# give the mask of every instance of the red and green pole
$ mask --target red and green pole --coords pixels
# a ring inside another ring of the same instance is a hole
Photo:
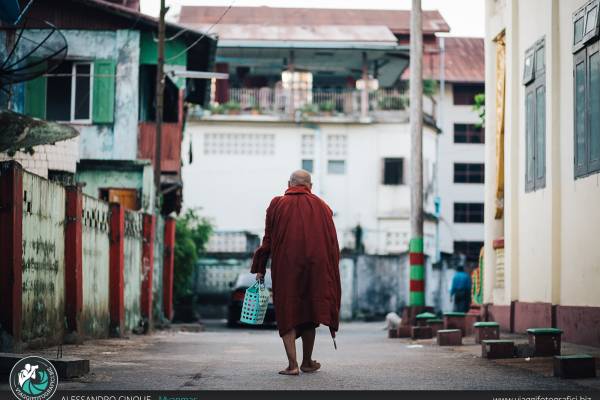
[[[409,247],[410,275],[410,285],[409,306],[425,306],[425,295],[424,291],[425,287],[424,278],[424,264],[423,241],[423,237],[420,237],[411,239]]]

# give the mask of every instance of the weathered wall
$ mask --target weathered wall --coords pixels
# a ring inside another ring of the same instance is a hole
[[[154,260],[153,283],[153,318],[156,324],[164,320],[163,304],[162,300],[163,290],[163,257],[162,257],[164,249],[164,218],[159,214],[156,219],[156,223],[154,247]]]
[[[84,194],[82,204],[83,211],[82,222],[82,259],[83,305],[81,318],[84,336],[102,337],[108,335],[109,329],[109,245],[109,208],[108,204]]]
[[[142,264],[142,214],[126,210],[125,215],[124,257],[125,261],[124,274],[125,288],[124,286],[125,320],[125,326],[126,330],[130,330],[138,326],[141,319],[141,310],[140,306],[141,296]]]
[[[141,210],[148,213],[153,213],[154,207],[153,175],[152,166],[149,162],[143,161],[136,161],[134,165],[126,165],[121,168],[116,164],[112,170],[105,165],[101,168],[87,169],[79,168],[76,177],[77,182],[84,183],[83,192],[89,196],[98,197],[100,188],[123,188],[136,189],[141,195]]]
[[[64,255],[65,191],[63,187],[32,174],[24,172],[23,177],[23,246],[22,305],[22,339],[28,342],[38,339],[52,342],[61,338],[64,331],[65,289],[65,270]]]

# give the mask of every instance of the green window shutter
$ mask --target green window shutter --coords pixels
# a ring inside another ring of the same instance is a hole
[[[29,116],[41,119],[45,119],[46,115],[46,94],[47,80],[45,76],[41,76],[32,80],[25,82],[25,96],[24,113]]]
[[[114,122],[115,90],[116,62],[113,60],[95,60],[94,65],[93,94],[93,111],[92,119],[94,123],[110,123]]]

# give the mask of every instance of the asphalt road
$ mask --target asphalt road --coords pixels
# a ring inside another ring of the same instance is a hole
[[[222,389],[322,389],[333,390],[372,389],[384,390],[395,389],[433,389],[438,390],[465,389],[584,389],[579,381],[568,381],[551,377],[546,362],[536,370],[480,359],[475,346],[464,346],[455,349],[438,347],[430,341],[415,343],[405,339],[387,339],[381,323],[347,323],[342,325],[338,340],[338,351],[334,350],[327,328],[319,327],[315,348],[314,358],[322,363],[322,370],[316,373],[290,377],[276,374],[286,363],[283,347],[275,330],[227,329],[222,322],[207,324],[205,332],[162,332],[149,336],[133,336],[129,339],[116,339],[91,341],[82,346],[65,346],[64,355],[90,357],[92,373],[83,379],[60,383],[60,389]],[[298,341],[298,350],[301,355],[301,347]],[[600,377],[591,383],[598,384]],[[51,350],[40,353],[52,354]]]

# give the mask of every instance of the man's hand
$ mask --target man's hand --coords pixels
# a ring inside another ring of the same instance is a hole
[[[256,280],[258,281],[262,281],[264,278],[264,274],[259,272],[257,273],[256,274]]]

